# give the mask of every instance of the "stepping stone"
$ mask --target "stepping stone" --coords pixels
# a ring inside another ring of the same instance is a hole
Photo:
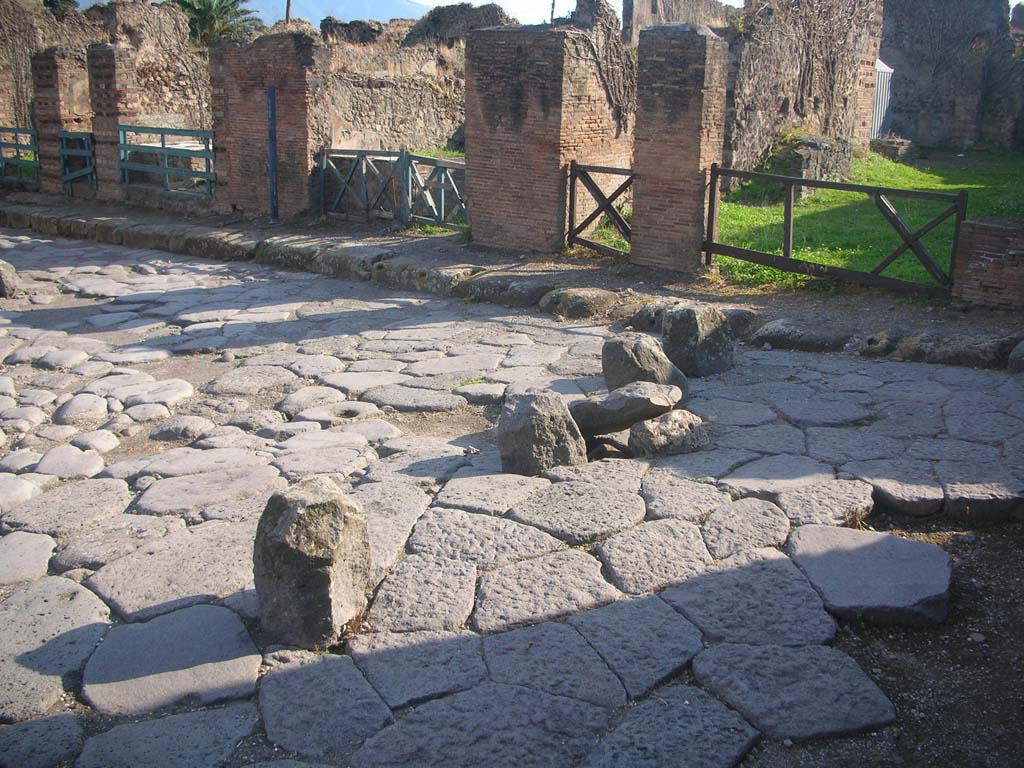
[[[392,720],[390,710],[348,657],[328,654],[320,655],[297,651],[280,651],[269,656],[266,661],[270,668],[260,683],[259,703],[268,740],[280,747],[307,757],[342,760],[361,742],[377,733]]]
[[[378,631],[454,630],[463,625],[473,608],[476,580],[476,569],[472,564],[451,560],[442,560],[421,555],[409,555],[402,560],[394,571],[382,583],[367,614],[367,622]]]
[[[185,528],[185,521],[179,518],[163,518],[132,514],[119,514],[100,521],[90,528],[75,535],[59,548],[53,559],[53,568],[59,572],[80,568],[97,570],[106,564],[133,552],[141,546]]]
[[[409,549],[414,553],[470,563],[482,572],[564,548],[564,543],[533,527],[508,520],[454,509],[432,508],[419,520],[408,543]],[[373,539],[371,535],[371,553],[373,548]]]
[[[650,463],[644,460],[628,459],[605,459],[576,466],[566,466],[554,467],[546,472],[544,476],[554,481],[578,481],[635,494],[640,491],[642,480],[650,468]]]
[[[491,768],[571,768],[594,746],[599,731],[607,726],[609,710],[583,702],[516,686],[484,683],[470,690],[416,707],[394,724],[369,739],[353,756],[351,763],[358,768],[381,766],[443,765],[449,768],[474,768],[485,765]]]
[[[895,721],[895,711],[888,699],[851,658],[836,649],[821,647],[788,648],[770,645],[760,646],[725,644],[706,649],[694,660],[694,672],[698,682],[739,712],[756,727],[771,737],[796,741],[862,731],[881,727]]]
[[[793,531],[786,550],[823,599],[826,609],[839,616],[862,619],[884,624],[931,624],[941,622],[947,617],[952,569],[952,559],[938,546],[886,534],[816,525],[805,525]]]
[[[610,488],[603,488],[589,483],[572,481],[554,484],[535,493],[526,500],[509,510],[508,515],[513,520],[539,528],[572,545],[584,544],[608,536],[638,523],[645,517],[646,509],[642,499],[637,495]]]
[[[121,514],[131,501],[132,497],[126,482],[116,479],[96,479],[70,483],[48,491],[15,508],[3,516],[4,526],[9,529],[17,529],[50,535],[60,541],[68,539],[104,520]]]
[[[41,492],[38,485],[16,475],[7,473],[0,473],[0,513],[7,513],[30,500]]]
[[[352,397],[358,397],[368,390],[373,388],[402,383],[412,378],[404,373],[378,372],[354,373],[345,372],[331,374],[321,377],[320,382],[327,386],[333,387]]]
[[[906,514],[917,516],[925,516],[940,511],[944,500],[944,491],[936,476],[935,466],[929,462],[907,459],[895,461],[882,460],[874,461],[852,462],[842,466],[841,471],[871,484],[874,489],[874,497],[879,503]]]
[[[301,381],[295,374],[283,367],[272,365],[249,365],[232,369],[206,385],[205,390],[211,394],[230,395],[251,395],[269,389],[280,390],[295,386]]]
[[[534,493],[548,487],[551,481],[545,479],[513,474],[495,473],[480,473],[471,468],[465,468],[458,471],[446,484],[435,500],[435,505],[490,515],[502,515],[515,505],[521,503]]]
[[[856,526],[871,513],[873,506],[873,488],[870,484],[859,481],[847,480],[835,480],[813,486],[807,486],[783,492],[777,496],[776,501],[778,505],[788,517],[794,526],[813,524],[840,526]]]
[[[787,424],[765,424],[757,427],[744,427],[732,428],[727,431],[720,429],[716,430],[716,444],[723,448],[743,449],[768,454],[782,453],[793,454],[801,454],[805,452],[805,436],[801,430]]]
[[[255,537],[255,520],[242,523],[211,521],[172,534],[139,548],[130,554],[107,564],[86,580],[86,585],[97,593],[127,621],[144,621],[159,615],[200,603],[208,603],[235,593],[252,583],[252,550]]]
[[[88,478],[93,477],[103,470],[104,464],[103,458],[94,453],[82,451],[70,445],[59,445],[47,451],[40,460],[34,471],[39,474],[51,475],[63,479]]]
[[[400,412],[443,412],[456,410],[467,404],[465,399],[453,393],[414,388],[394,384],[371,388],[362,393],[361,398],[380,407],[390,407]]]
[[[784,555],[772,548],[744,552],[717,563],[702,575],[665,590],[662,594],[663,599],[701,629],[707,642],[747,643],[761,645],[805,645],[830,642],[836,633],[835,623],[825,611],[821,599],[799,569]]]
[[[571,625],[547,622],[530,627],[485,637],[483,641],[484,654],[493,682],[523,686],[555,695],[567,697],[606,707],[614,707],[626,704],[626,692],[622,684],[591,645]]]
[[[222,765],[231,757],[239,743],[257,729],[259,717],[254,703],[241,703],[226,707],[166,716],[153,720],[117,726],[88,740],[75,766],[79,768],[137,768],[144,765],[148,768],[197,768]]]
[[[54,539],[47,535],[16,531],[0,538],[0,587],[7,586],[37,579],[46,575],[50,558],[56,545]]]
[[[241,469],[262,466],[270,462],[271,456],[265,453],[261,455],[253,452],[234,448],[226,448],[202,450],[187,448],[182,448],[171,455],[169,451],[158,455],[146,465],[145,474],[165,478],[212,473],[230,469]]]
[[[293,418],[299,413],[308,409],[326,406],[346,401],[346,396],[337,389],[324,386],[308,386],[297,390],[281,400],[275,405],[275,409],[285,413],[289,418]]]
[[[366,516],[370,553],[370,577],[372,586],[376,587],[394,566],[404,551],[411,532],[431,501],[430,497],[414,484],[410,482],[395,481],[386,483],[363,483],[348,496],[360,504]]]
[[[244,498],[269,491],[280,490],[287,486],[287,481],[270,465],[241,469],[224,469],[220,471],[156,480],[136,501],[135,511],[140,514],[185,516],[194,518],[207,506]]]
[[[630,698],[637,698],[684,667],[703,647],[700,630],[655,595],[634,600],[622,601],[574,616],[568,620],[601,656],[622,682]]]
[[[348,650],[353,660],[368,681],[390,707],[397,708],[471,688],[488,676],[488,670],[483,661],[480,637],[469,631],[453,632],[423,631],[395,633],[372,633],[352,636],[348,642]]]
[[[654,519],[677,519],[697,523],[704,519],[710,512],[731,500],[730,495],[712,484],[681,478],[672,470],[664,467],[656,467],[649,472],[642,482],[641,494],[645,501],[648,514]]]
[[[120,625],[111,630],[84,668],[82,696],[101,713],[115,715],[138,715],[171,706],[187,699],[204,706],[247,696],[255,692],[261,658],[239,617],[225,607],[198,605],[158,617],[143,624]]]
[[[5,629],[0,635],[0,722],[16,722],[43,714],[59,701],[65,692],[63,680],[78,672],[103,637],[109,625],[109,610],[93,593],[70,580],[58,577],[47,577],[20,587],[0,605],[0,625]]]
[[[64,425],[72,425],[81,427],[97,425],[108,417],[108,405],[105,399],[96,395],[86,393],[82,393],[74,396],[55,411],[52,417],[54,423]]]
[[[724,505],[709,515],[701,525],[701,533],[709,551],[716,560],[721,560],[741,551],[783,545],[789,533],[790,523],[785,513],[778,507],[770,502],[754,498],[746,498]]]
[[[687,405],[688,410],[700,416],[706,421],[715,424],[738,426],[756,426],[777,420],[778,416],[771,408],[764,404],[717,398],[698,400]]]
[[[585,768],[616,768],[620,766],[658,768],[671,765],[684,765],[688,768],[732,768],[755,743],[759,735],[743,718],[700,689],[684,685],[673,684],[660,689],[657,694],[628,710],[623,720],[604,737],[599,745],[582,764]]]
[[[831,467],[803,456],[776,455],[759,459],[741,467],[721,481],[736,496],[754,496],[770,499],[782,492],[803,486],[820,484],[834,479],[834,473]]]
[[[579,550],[567,550],[528,560],[483,574],[480,579],[476,606],[472,619],[474,626],[482,632],[499,631],[530,623],[536,623],[573,614],[613,602],[621,598],[622,594],[603,579],[599,560]]]
[[[0,732],[0,753],[6,765],[22,768],[51,768],[58,765],[70,765],[80,752],[84,740],[82,724],[79,718],[69,713],[62,713],[3,728]]]
[[[701,573],[712,561],[699,530],[694,524],[681,520],[659,520],[645,523],[608,539],[597,548],[597,553],[607,569],[609,578],[616,587],[630,594],[642,594],[653,592]]]

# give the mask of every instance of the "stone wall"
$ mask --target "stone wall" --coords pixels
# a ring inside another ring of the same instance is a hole
[[[622,9],[622,32],[623,40],[632,46],[638,43],[640,30],[653,25],[669,23],[686,23],[695,28],[705,25],[714,29],[726,28],[739,13],[737,9],[714,0],[623,0]]]
[[[1019,312],[1024,306],[1024,222],[1015,221],[976,220],[964,222],[961,227],[953,279],[953,298],[959,302]]]

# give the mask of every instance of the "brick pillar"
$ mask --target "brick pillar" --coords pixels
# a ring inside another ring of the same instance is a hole
[[[639,42],[638,105],[634,135],[634,172],[638,175],[634,187],[631,257],[633,263],[685,272],[697,272],[703,269],[701,257],[710,166],[722,159],[726,98],[727,44],[712,33],[700,34],[683,23],[642,29]]]
[[[851,139],[855,144],[866,145],[870,143],[877,84],[876,61],[879,57],[882,31],[884,4],[876,1],[873,5],[871,18],[865,31],[864,44],[859,55],[857,75],[854,96],[854,122]]]
[[[85,49],[54,47],[35,53],[32,58],[35,126],[38,132],[38,146],[40,161],[40,189],[45,192],[57,193],[63,190],[58,132],[62,130],[87,131],[91,129],[92,115],[88,84]]]
[[[134,49],[102,43],[88,45],[87,58],[90,97],[93,113],[93,130],[95,145],[97,188],[97,197],[106,200],[119,200],[123,196],[119,164],[117,123],[133,124],[137,117],[139,104],[133,56]]]

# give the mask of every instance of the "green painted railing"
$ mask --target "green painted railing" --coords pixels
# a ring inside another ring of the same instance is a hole
[[[96,189],[94,138],[91,132],[66,131],[62,130],[57,133],[60,143],[59,151],[64,189],[66,193],[71,194],[76,184],[87,183],[91,189]]]
[[[206,194],[212,195],[216,176],[214,169],[213,131],[161,127],[118,125],[119,143],[119,165],[124,185],[131,184],[131,172],[162,176],[164,189],[171,189],[171,179],[201,181],[205,186]],[[171,158],[197,158],[203,161],[204,170],[172,166],[169,162]],[[202,148],[183,147],[168,143],[168,137],[190,139],[202,144]],[[128,137],[151,136],[159,138],[159,143],[131,143]],[[158,164],[148,164],[136,161],[138,155],[152,155],[158,158]]]
[[[0,179],[13,179],[38,181],[40,164],[38,159],[37,130],[8,127],[0,127]]]

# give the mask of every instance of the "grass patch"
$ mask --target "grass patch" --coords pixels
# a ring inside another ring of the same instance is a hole
[[[447,147],[441,145],[410,150],[410,154],[441,159],[465,160],[465,155],[464,150],[451,149]]]

